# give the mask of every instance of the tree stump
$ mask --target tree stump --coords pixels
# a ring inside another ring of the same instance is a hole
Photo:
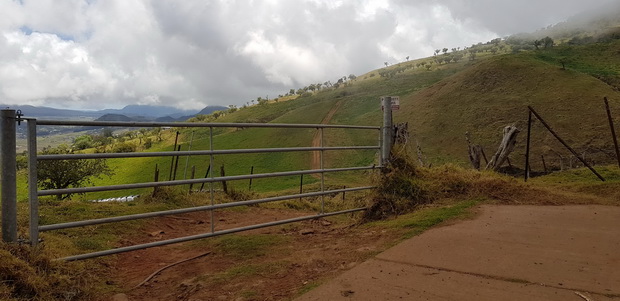
[[[486,169],[491,169],[497,171],[507,159],[509,155],[514,149],[516,142],[517,135],[520,131],[516,126],[510,125],[512,126],[506,126],[503,131],[503,138],[497,151],[493,156],[489,163],[487,164]]]
[[[483,155],[483,150],[481,146],[479,145],[473,145],[471,144],[469,132],[466,132],[465,137],[466,135],[466,139],[468,146],[468,151],[469,159],[471,163],[473,168],[480,170],[481,164],[481,159]]]

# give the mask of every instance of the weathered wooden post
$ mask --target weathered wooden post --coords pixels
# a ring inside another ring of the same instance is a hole
[[[496,172],[506,160],[508,156],[514,149],[516,142],[516,137],[520,131],[514,126],[505,126],[503,133],[503,138],[497,151],[486,166],[487,169],[491,168]]]
[[[195,176],[196,167],[197,166],[193,165],[191,171],[191,179],[193,180]],[[193,183],[189,185],[189,193],[192,193]]]
[[[529,168],[530,170],[529,162],[530,152],[531,134],[532,114],[532,113],[529,109],[528,112],[528,125],[527,132],[526,149],[525,160],[524,177],[524,181],[527,181],[529,177]],[[544,158],[543,160],[543,165],[544,163]]]
[[[209,165],[204,177],[205,178],[207,178],[209,175],[211,167],[211,165]],[[204,181],[201,185],[201,186],[199,191],[202,192],[204,188],[205,184],[205,183]]]
[[[5,109],[0,112],[0,128],[1,134],[0,145],[1,155],[0,166],[2,175],[0,188],[1,196],[2,220],[2,237],[3,241],[13,243],[17,242],[17,192],[16,176],[17,174],[16,165],[16,110]]]
[[[248,190],[251,191],[252,187],[252,180],[254,179],[250,178],[249,181],[249,186]],[[251,175],[253,175],[254,170],[254,166],[251,166],[250,176]]]
[[[171,180],[172,180],[172,176],[174,165],[175,157],[173,156],[172,155],[170,169],[170,173],[168,179]],[[177,147],[178,139],[180,133],[178,130],[176,133],[175,141],[173,149],[173,151],[176,151]]]
[[[300,177],[300,183],[299,190],[299,194],[302,194],[303,192],[303,174],[301,174]],[[302,200],[301,196],[299,200],[301,201]]]
[[[606,108],[606,110],[610,127],[613,140],[615,148],[616,156],[618,162],[619,168],[620,166],[620,152],[614,125],[611,113],[609,106],[607,97],[604,97],[604,101]]]
[[[392,109],[393,97],[395,102],[399,98],[389,96],[381,97],[383,115],[382,142],[381,155],[381,166],[385,166],[389,160],[393,143],[393,134],[394,136],[392,117]]]
[[[222,190],[223,188],[224,193],[228,194],[227,184],[228,183],[224,180],[221,181],[222,185]],[[224,165],[221,165],[220,169],[220,173],[221,177],[225,177],[225,170]]]
[[[158,164],[156,164],[155,167],[154,178],[154,182],[158,182],[159,180],[159,172]],[[155,197],[159,189],[159,187],[154,187],[152,196]]]
[[[176,180],[178,165],[179,161],[179,157],[177,154],[176,156],[172,158],[176,158],[175,160],[173,176],[172,181]],[[178,145],[177,151],[178,153],[181,149],[181,145]]]

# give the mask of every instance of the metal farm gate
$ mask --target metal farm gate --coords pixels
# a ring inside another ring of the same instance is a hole
[[[28,186],[29,212],[29,243],[34,246],[39,242],[39,232],[155,217],[201,211],[211,211],[211,228],[209,232],[201,234],[123,247],[62,258],[69,261],[85,259],[216,236],[330,216],[361,211],[367,208],[355,208],[333,212],[324,212],[324,195],[372,189],[372,186],[364,186],[329,190],[325,189],[325,174],[349,171],[373,170],[381,168],[389,153],[391,142],[391,110],[385,110],[384,127],[368,126],[314,124],[217,123],[124,122],[39,120],[32,118],[24,118],[20,111],[6,109],[1,111],[0,130],[1,130],[2,172],[1,190],[2,196],[2,237],[5,242],[17,242],[16,129],[16,125],[27,121]],[[281,153],[284,152],[320,152],[320,169],[315,169],[215,177],[211,168],[209,176],[204,178],[137,183],[120,183],[115,185],[47,190],[39,190],[37,186],[37,162],[45,160],[74,160],[120,158],[191,156],[209,156],[210,167],[213,166],[214,155],[265,153]],[[189,128],[208,128],[210,135],[210,150],[154,152],[72,154],[46,155],[37,155],[37,126],[79,126],[141,128],[168,127]],[[39,224],[39,197],[62,194],[95,192],[208,183],[211,200],[210,205],[97,219],[43,225]],[[304,197],[321,197],[321,209],[318,214],[224,230],[214,231],[213,210],[286,200],[299,199]],[[215,203],[213,183],[237,180],[280,177],[307,174],[320,174],[320,191],[225,203]],[[214,149],[213,144],[213,128],[282,128],[317,129],[321,145],[313,147],[262,148],[236,149]],[[343,150],[381,150],[380,162],[369,166],[357,166],[342,168],[324,168],[324,152]],[[323,129],[352,129],[364,134],[376,135],[378,144],[367,146],[343,146],[329,147],[323,145]],[[384,105],[389,106],[389,96],[384,99]]]

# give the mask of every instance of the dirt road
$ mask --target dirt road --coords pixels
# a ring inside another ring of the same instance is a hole
[[[568,301],[601,300],[620,300],[620,237],[619,233],[620,207],[590,206],[495,206],[485,205],[480,208],[480,214],[476,219],[433,229],[400,244],[357,266],[331,281],[309,292],[296,300],[300,301],[319,300],[564,300]]]
[[[328,124],[331,120],[342,104],[344,100],[340,100],[333,106],[321,122],[321,124]],[[320,152],[315,150],[312,154],[312,158],[311,169],[320,169]],[[320,131],[317,130],[313,137],[311,145],[313,147],[321,147],[321,138]],[[311,175],[316,178],[320,178],[320,175],[316,174]]]

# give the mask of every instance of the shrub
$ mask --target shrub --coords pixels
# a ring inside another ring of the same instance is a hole
[[[116,143],[112,148],[112,152],[118,153],[135,152],[137,148],[135,144],[127,142]]]

